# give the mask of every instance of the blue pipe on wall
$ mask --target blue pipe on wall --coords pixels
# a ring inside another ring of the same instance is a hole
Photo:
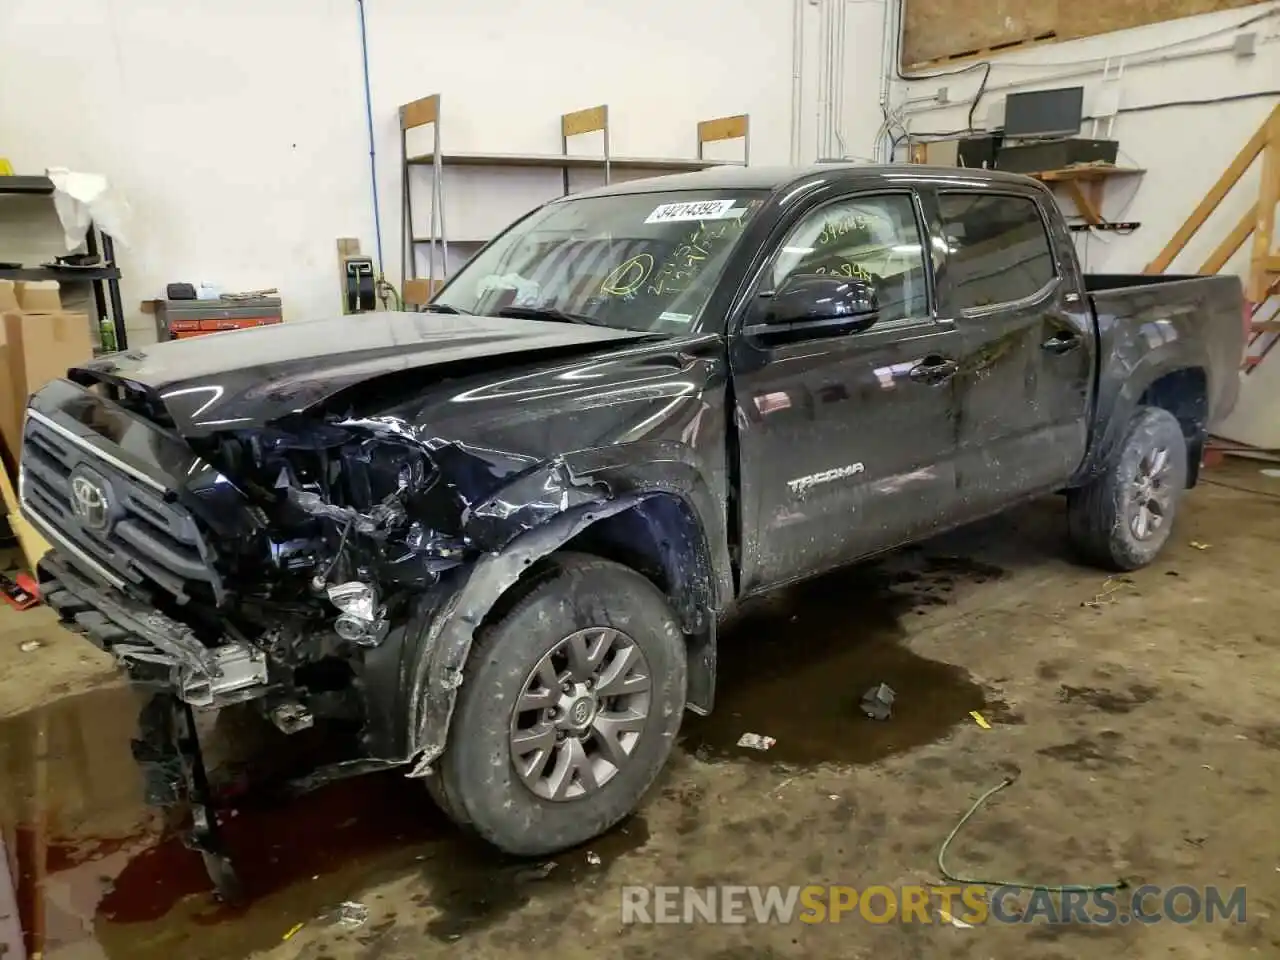
[[[377,256],[376,275],[382,276],[383,255],[377,175],[375,142],[372,109],[371,89],[364,0],[357,0],[360,30],[367,127],[369,146],[370,170]]]

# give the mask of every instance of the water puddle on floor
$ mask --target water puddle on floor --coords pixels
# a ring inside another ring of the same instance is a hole
[[[710,717],[687,717],[683,727],[682,746],[701,759],[739,758],[783,764],[869,763],[942,738],[952,727],[986,705],[984,692],[961,667],[922,658],[903,645],[911,617],[947,603],[958,585],[982,583],[1003,576],[1001,569],[966,559],[905,552],[879,564],[845,569],[750,602],[719,637],[718,684],[715,708]],[[869,719],[859,706],[865,693],[883,682],[895,692],[890,720]],[[738,745],[744,732],[775,739],[768,751]]]
[[[368,924],[343,934],[338,909],[347,900],[381,899],[372,889],[394,883],[401,910],[423,910],[425,936],[444,941],[463,939],[550,893],[597,879],[613,860],[646,844],[649,830],[639,815],[584,848],[536,862],[508,858],[454,828],[429,800],[423,786],[393,771],[334,783],[299,798],[263,786],[300,773],[321,730],[286,739],[243,713],[221,713],[206,740],[208,754],[231,759],[220,764],[224,789],[240,788],[221,819],[249,901],[235,909],[214,900],[201,862],[142,800],[142,779],[130,751],[140,700],[130,689],[111,685],[0,723],[0,866],[11,865],[23,934],[18,933],[3,868],[0,872],[0,955],[6,942],[53,960],[169,960],[232,960],[275,946],[299,923],[370,942],[396,918],[390,902],[368,902]],[[722,633],[718,700],[711,718],[686,717],[682,745],[704,759],[738,758],[795,764],[870,762],[940,738],[984,702],[983,692],[961,668],[920,658],[902,643],[913,615],[948,602],[956,585],[999,577],[1000,570],[967,561],[908,553],[879,565],[844,571],[754,602]],[[885,682],[898,694],[890,721],[869,720],[858,707],[866,689]],[[778,742],[766,753],[736,746],[745,731],[771,736]],[[258,762],[236,758],[225,744],[252,740]]]
[[[231,908],[212,897],[201,860],[143,804],[141,779],[129,746],[140,701],[130,690],[116,686],[59,701],[46,709],[0,723],[0,865],[11,864],[28,957],[42,947],[44,957],[228,960],[274,946],[298,923],[336,924],[338,907],[382,882],[412,877],[423,891],[413,902],[436,913],[424,932],[447,942],[491,924],[544,893],[599,874],[613,860],[648,841],[644,819],[635,816],[590,845],[591,861],[583,849],[535,862],[507,857],[454,828],[435,807],[421,784],[392,771],[339,781],[297,798],[263,786],[261,768],[248,763],[255,781],[222,815],[224,834],[247,895],[245,904]],[[16,938],[0,869],[0,946]],[[367,904],[383,922],[394,916]]]

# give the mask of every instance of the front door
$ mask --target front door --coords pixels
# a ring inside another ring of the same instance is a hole
[[[779,243],[747,305],[781,287],[790,275],[834,274],[871,280],[881,305],[877,322],[864,332],[822,335],[781,343],[764,344],[743,332],[734,333],[732,357],[741,484],[739,494],[743,549],[740,559],[743,592],[752,593],[804,577],[929,533],[955,515],[957,434],[954,373],[960,338],[953,325],[933,320],[918,200],[906,191],[845,196],[828,201],[802,215]]]
[[[1065,272],[1052,244],[1035,189],[1009,188],[1008,192],[939,191],[936,202],[947,256],[938,278],[940,313],[954,321],[963,342],[963,356],[957,382],[960,414],[958,472],[964,515],[978,516],[1064,483],[1083,458],[1091,349],[1078,312],[1071,312],[1068,300],[1078,278]]]

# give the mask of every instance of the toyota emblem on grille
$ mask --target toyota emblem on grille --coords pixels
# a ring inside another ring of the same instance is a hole
[[[71,479],[72,504],[74,512],[84,526],[96,532],[103,532],[109,524],[111,512],[111,504],[106,483],[85,474],[75,474]]]

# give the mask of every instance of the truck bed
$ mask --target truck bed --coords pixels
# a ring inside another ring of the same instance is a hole
[[[1090,293],[1109,291],[1126,288],[1147,287],[1155,285],[1164,285],[1186,281],[1206,279],[1204,275],[1138,274],[1108,274],[1084,273],[1085,289]]]
[[[1205,371],[1204,398],[1207,408],[1200,413],[1210,429],[1233,409],[1239,390],[1238,370],[1244,354],[1247,316],[1240,278],[1230,275],[1084,274],[1085,287],[1098,324],[1101,403],[1106,410],[1144,352],[1158,355],[1162,369],[1198,368]]]

